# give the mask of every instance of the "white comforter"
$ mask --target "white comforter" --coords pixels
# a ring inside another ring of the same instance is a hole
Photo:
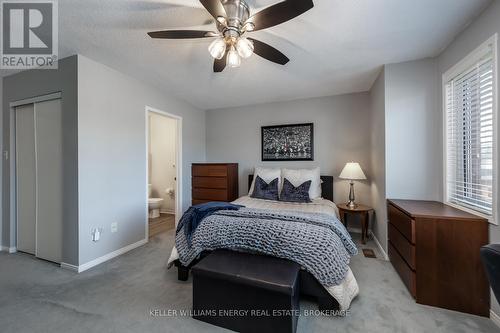
[[[324,199],[316,199],[311,203],[293,203],[256,199],[247,196],[243,196],[232,203],[237,204],[250,208],[275,210],[280,211],[297,211],[315,213],[321,213],[334,216],[338,218],[339,214],[337,206],[331,201]],[[350,307],[351,301],[359,294],[359,288],[356,280],[350,268],[349,267],[346,277],[342,283],[325,289],[337,300],[340,306],[340,310],[346,310]],[[174,247],[168,262],[169,264],[178,259],[178,254],[176,248]]]

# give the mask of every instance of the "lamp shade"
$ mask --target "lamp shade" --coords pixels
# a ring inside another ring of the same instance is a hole
[[[359,164],[359,163],[352,162],[346,164],[339,177],[342,179],[355,180],[363,180],[367,179]]]

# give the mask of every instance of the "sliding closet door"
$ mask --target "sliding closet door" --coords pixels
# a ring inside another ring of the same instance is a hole
[[[62,117],[61,100],[57,99],[38,103],[35,103],[35,129],[36,151],[36,169],[37,187],[36,191],[37,209],[37,224],[36,233],[37,237],[36,248],[36,256],[40,258],[58,263],[62,261],[63,217],[63,165],[62,146],[63,142],[62,131]]]
[[[34,121],[34,104],[28,104],[30,105],[20,106],[15,109],[16,123],[16,171],[17,219],[17,250],[35,255],[36,243],[36,171]]]

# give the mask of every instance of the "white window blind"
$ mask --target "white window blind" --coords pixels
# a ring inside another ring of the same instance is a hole
[[[494,170],[494,104],[494,74],[495,67],[492,47],[477,55],[473,65],[454,77],[445,84],[446,122],[446,184],[447,202],[467,208],[489,216],[493,216]]]

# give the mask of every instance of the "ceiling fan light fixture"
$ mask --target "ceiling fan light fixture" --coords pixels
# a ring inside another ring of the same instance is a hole
[[[236,44],[236,48],[238,52],[239,55],[243,58],[249,58],[254,52],[254,46],[253,42],[248,39],[244,37],[240,37],[242,38],[239,38]]]
[[[225,26],[227,25],[227,21],[225,17],[221,16],[218,16],[217,19],[217,21],[221,24]]]
[[[251,22],[246,22],[243,27],[242,30],[248,32],[250,32],[254,30],[255,29],[255,25]]]
[[[241,63],[241,58],[233,45],[231,47],[227,55],[227,62],[228,66],[233,68],[240,67]]]
[[[209,46],[208,50],[212,57],[216,59],[222,59],[225,54],[226,50],[226,43],[224,39],[222,38],[218,38],[212,42]]]

